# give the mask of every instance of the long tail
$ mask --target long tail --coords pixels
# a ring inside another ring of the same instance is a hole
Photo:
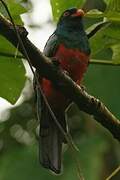
[[[54,122],[50,114],[49,115],[45,112],[44,114],[43,112],[40,122],[40,155],[40,161],[41,163],[44,167],[49,169],[53,171],[58,174],[61,172],[61,162],[62,144],[63,140],[61,136],[61,134],[58,128]]]
[[[41,93],[39,88],[37,86],[35,87],[37,106],[37,115],[38,119],[40,122],[40,129],[39,136],[40,134],[39,141],[39,152],[40,162],[42,165],[44,167],[51,170],[57,174],[61,173],[61,164],[62,148],[62,144],[63,142],[66,143],[64,136],[61,133],[50,112],[47,106]],[[66,123],[64,114],[59,113],[58,112],[56,117],[58,121],[61,125],[66,132]]]
[[[40,134],[39,141],[39,153],[40,161],[43,167],[49,169],[58,174],[61,173],[61,164],[62,148],[62,144],[63,142],[66,143],[65,137],[64,136],[60,131],[56,122],[50,110],[48,105],[49,105],[47,100],[45,96],[44,95],[43,90],[42,90],[40,85],[41,77],[36,73],[36,78],[34,78],[34,87],[36,98],[37,116],[37,117],[40,122],[40,129],[39,136]],[[67,131],[65,117],[64,112],[60,113],[60,109],[57,110],[59,111],[54,110],[53,114],[54,114],[57,120],[58,124],[60,123],[60,124],[64,130],[65,131]],[[38,77],[38,81],[37,83],[37,79]]]

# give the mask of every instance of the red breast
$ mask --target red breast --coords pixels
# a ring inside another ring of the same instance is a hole
[[[86,72],[87,66],[88,66],[89,56],[77,49],[70,49],[66,48],[63,44],[61,44],[58,49],[55,55],[55,56],[59,61],[62,69],[67,71],[68,72],[70,77],[77,83],[80,84],[81,81],[85,72]],[[41,86],[48,100],[53,108],[53,109],[57,109],[61,108],[61,111],[67,107],[69,103],[69,102],[65,96],[58,91],[59,90],[54,89],[53,84],[48,80],[44,78],[43,77],[41,84]],[[59,104],[58,102],[59,100]]]
[[[55,56],[59,61],[61,65],[62,69],[66,70],[69,74],[69,75],[75,82],[80,81],[81,81],[83,76],[87,69],[88,64],[90,57],[83,52],[79,51],[81,50],[75,49],[71,49],[66,47],[62,44],[61,44],[58,49],[55,55]]]

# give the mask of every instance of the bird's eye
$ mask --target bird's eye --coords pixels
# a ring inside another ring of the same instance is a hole
[[[68,11],[64,13],[63,16],[69,16],[70,14]]]

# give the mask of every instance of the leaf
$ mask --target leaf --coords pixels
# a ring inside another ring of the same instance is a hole
[[[113,54],[112,59],[115,64],[120,64],[120,44],[116,44],[111,47],[113,51]]]
[[[120,24],[120,13],[111,11],[110,12],[104,13],[105,17],[107,17],[107,19],[113,22],[119,22]]]
[[[22,89],[23,89],[25,81],[25,69],[21,60],[22,59],[9,58],[1,56],[0,57],[0,82],[1,86],[0,91],[0,96],[6,99],[13,104],[14,103],[15,103],[20,95]],[[0,51],[3,52],[10,52],[14,54],[15,53],[15,49],[7,40],[0,36]]]
[[[0,14],[5,15],[3,16],[7,16],[7,13],[2,3],[1,2],[0,0]]]
[[[6,0],[6,4],[14,21],[16,24],[23,24],[21,19],[20,16],[22,14],[26,12],[26,10],[22,5],[21,7],[20,2],[18,2],[15,0]],[[1,2],[0,3],[0,13],[4,15],[5,17],[9,18],[8,14],[5,8]]]
[[[120,11],[120,1],[118,0],[104,0],[107,5],[106,11]]]
[[[86,15],[86,17],[97,18],[103,17],[104,16],[103,12],[96,9],[91,9],[93,10],[88,11]]]
[[[119,25],[115,23],[112,23],[108,26],[104,27],[95,34],[90,40],[90,44],[92,52],[92,57],[95,58],[96,58],[96,56],[100,51],[110,48],[114,45],[119,43],[120,39],[119,35],[120,33],[120,25]]]
[[[60,0],[62,1],[58,0],[52,0],[50,1],[51,3],[53,15],[53,17],[55,21],[59,19],[60,16],[63,11],[69,8],[76,7],[80,8],[85,1],[86,0],[78,0],[80,1],[72,0],[67,1],[65,0]]]
[[[104,0],[106,4],[106,8],[104,12],[102,12],[96,9],[93,9],[88,12],[87,11],[86,17],[93,18],[95,18],[93,19],[103,17],[108,18],[106,19],[112,22],[119,22],[120,24],[120,1],[118,0]]]
[[[104,13],[104,16],[108,18],[107,19],[113,22],[119,22],[120,24],[120,1],[118,0],[105,0],[105,1],[107,5],[107,7]]]
[[[8,40],[7,42],[7,38],[6,40],[3,36],[0,35],[0,52],[9,53],[14,55],[16,51],[16,49]],[[19,52],[19,54],[20,54],[20,53]]]

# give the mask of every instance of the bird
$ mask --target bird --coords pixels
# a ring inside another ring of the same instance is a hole
[[[91,53],[87,35],[86,34],[83,23],[84,11],[75,7],[67,9],[63,12],[58,21],[57,26],[55,30],[46,43],[43,51],[44,55],[50,58],[52,62],[56,64],[66,73],[70,76],[73,81],[80,85],[88,66],[90,57],[90,53]],[[67,143],[64,136],[56,124],[48,108],[45,103],[43,98],[39,99],[40,95],[38,98],[39,102],[38,103],[38,112],[41,107],[40,113],[38,113],[40,121],[39,143],[40,145],[39,151],[40,162],[44,168],[46,168],[50,170],[56,174],[60,174],[62,171],[62,150],[63,144]],[[39,83],[43,93],[46,98],[48,103],[58,122],[64,130],[66,132],[68,132],[67,122],[65,116],[65,111],[71,102],[71,101],[57,89],[55,88],[53,83],[49,80],[43,77],[39,73],[38,78]]]

